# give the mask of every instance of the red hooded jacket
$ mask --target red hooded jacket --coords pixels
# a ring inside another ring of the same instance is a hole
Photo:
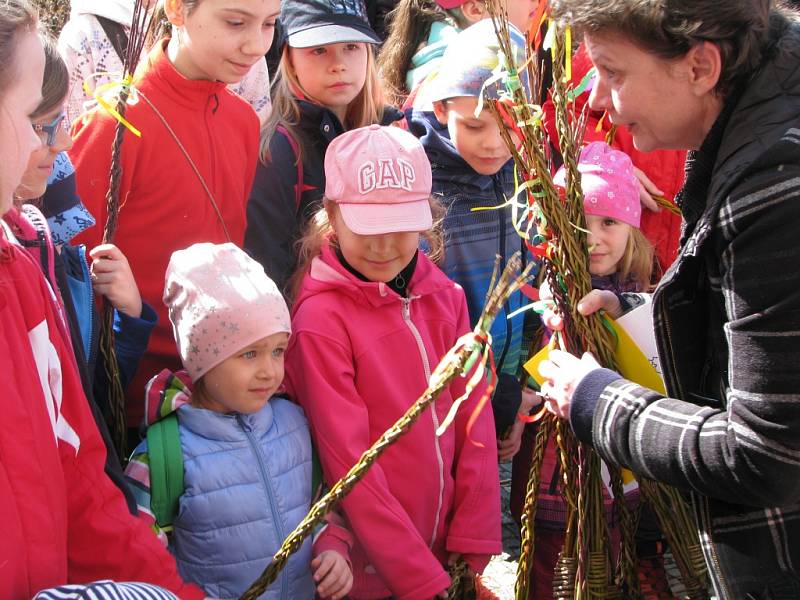
[[[0,426],[0,598],[11,600],[29,599],[41,589],[68,583],[82,583],[103,579],[146,582],[160,585],[186,598],[203,598],[201,590],[184,584],[178,576],[174,561],[147,526],[129,513],[124,498],[104,472],[105,450],[82,389],[63,322],[56,311],[52,294],[33,259],[0,234],[0,378],[2,382],[3,416]]]
[[[286,358],[287,388],[306,410],[327,482],[332,485],[353,466],[364,451],[397,420],[426,389],[431,372],[460,336],[470,331],[464,292],[421,254],[409,284],[407,300],[382,283],[360,281],[346,270],[327,246],[305,277],[293,313],[293,332]],[[459,378],[435,401],[435,411],[426,410],[405,435],[388,448],[343,502],[343,510],[355,538],[351,557],[354,579],[352,598],[384,598],[391,595],[401,600],[431,598],[450,585],[445,568],[449,553],[461,553],[473,569],[481,572],[491,555],[501,552],[498,466],[492,410],[483,410],[468,433],[466,423],[486,389],[481,382],[462,406],[453,424],[438,438],[435,431],[455,399],[464,394],[466,379]]]

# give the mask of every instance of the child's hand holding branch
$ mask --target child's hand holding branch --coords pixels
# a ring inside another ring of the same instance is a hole
[[[106,297],[115,309],[131,317],[140,318],[142,310],[142,301],[139,291],[128,262],[124,254],[114,244],[103,244],[92,249],[89,254],[92,259],[91,270],[91,278],[93,286],[95,292]]]
[[[352,587],[353,581],[352,571],[345,558],[337,552],[332,550],[328,550],[321,553],[311,563],[313,575],[317,588],[317,592],[320,597],[338,600],[346,596]]]

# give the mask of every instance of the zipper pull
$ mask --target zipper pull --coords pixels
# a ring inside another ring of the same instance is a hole
[[[236,413],[235,418],[240,427],[246,432],[250,432],[253,430],[250,426],[245,420],[241,414],[237,414]]]
[[[402,298],[401,297],[403,318],[408,321],[410,320],[410,299]]]

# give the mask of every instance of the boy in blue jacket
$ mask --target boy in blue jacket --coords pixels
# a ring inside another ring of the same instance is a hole
[[[497,254],[501,256],[502,267],[515,252],[523,251],[523,260],[532,260],[516,230],[509,208],[473,211],[477,208],[503,205],[514,193],[513,161],[493,116],[487,108],[476,115],[480,96],[497,98],[498,87],[485,84],[498,64],[500,50],[492,22],[486,19],[461,32],[449,46],[443,57],[440,70],[428,92],[433,108],[432,112],[414,110],[407,113],[410,131],[420,138],[432,166],[434,195],[446,208],[443,223],[445,245],[444,260],[441,266],[446,275],[463,287],[466,295],[471,322],[476,323],[485,301]],[[492,403],[499,441],[500,461],[510,460],[519,448],[524,423],[516,418],[518,413],[527,414],[538,400],[535,393],[523,389],[519,381],[520,366],[527,357],[527,349],[523,348],[523,327],[525,314],[515,312],[527,303],[521,290],[510,298],[491,329],[494,355],[499,379]],[[519,65],[524,62],[525,39],[517,30],[509,26]]]

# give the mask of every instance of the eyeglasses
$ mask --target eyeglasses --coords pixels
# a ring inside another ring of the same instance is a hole
[[[63,112],[58,115],[49,124],[41,124],[33,123],[32,126],[34,130],[39,136],[43,143],[50,147],[51,147],[55,144],[57,134],[60,128],[67,130],[67,124],[65,120],[65,115]]]

